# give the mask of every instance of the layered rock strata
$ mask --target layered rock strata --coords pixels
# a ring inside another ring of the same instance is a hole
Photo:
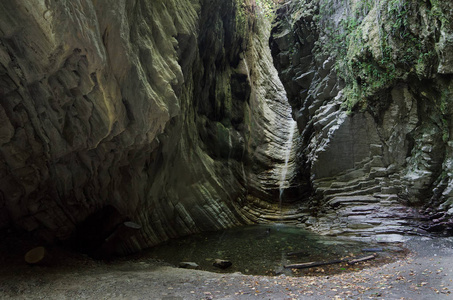
[[[452,43],[451,4],[438,1],[336,1],[289,1],[281,7],[272,33],[271,46],[275,64],[284,84],[302,135],[303,161],[299,171],[309,179],[312,190],[311,202],[303,203],[300,210],[308,211],[309,217],[301,218],[301,222],[322,233],[374,237],[380,240],[399,240],[394,234],[417,231],[413,225],[422,216],[441,216],[434,223],[443,223],[436,230],[450,230],[451,198],[450,188],[451,166],[450,162],[452,101],[451,56],[449,50]],[[443,211],[440,215],[429,211]],[[423,229],[434,229],[430,224]]]
[[[242,212],[249,199],[261,198],[274,205],[279,187],[278,177],[286,152],[286,126],[291,120],[284,90],[276,75],[266,41],[255,22],[259,9],[247,1],[189,1],[185,0],[155,1],[138,0],[134,1],[39,1],[15,0],[0,2],[0,183],[0,228],[17,228],[49,241],[68,240],[90,252],[105,248],[108,253],[126,253],[154,245],[167,239],[203,230],[213,230],[256,221],[262,217]],[[142,227],[138,232],[127,230],[129,220]],[[103,245],[113,239],[116,243]]]

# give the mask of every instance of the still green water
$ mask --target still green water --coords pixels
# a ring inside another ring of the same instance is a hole
[[[306,262],[335,260],[350,255],[360,255],[363,248],[373,247],[373,245],[354,241],[322,236],[296,227],[281,225],[255,225],[214,232],[209,232],[178,239],[172,240],[160,246],[151,249],[148,255],[155,259],[159,259],[177,265],[181,262],[196,262],[202,270],[228,273],[237,272],[253,275],[272,275],[284,273],[290,275],[291,271],[283,268],[284,265]],[[233,264],[229,269],[221,270],[212,265],[215,259],[221,259],[230,260]],[[292,251],[298,255],[290,255]]]

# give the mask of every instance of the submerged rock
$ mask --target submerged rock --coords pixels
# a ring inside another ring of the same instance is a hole
[[[232,266],[232,262],[228,260],[219,259],[215,259],[213,266],[214,266],[221,269],[226,269]]]

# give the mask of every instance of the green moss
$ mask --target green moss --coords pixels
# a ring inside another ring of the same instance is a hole
[[[428,11],[431,16],[432,17],[437,19],[441,22],[443,26],[448,25],[450,24],[451,20],[445,16],[444,12],[443,14],[442,3],[445,0],[431,0],[431,9]]]
[[[419,17],[421,12],[426,11],[429,24],[435,24],[437,19],[442,19],[443,13],[436,0],[431,7],[425,3],[404,0],[362,1],[351,1],[347,0],[341,5],[345,12],[338,23],[338,17],[332,17],[333,14],[338,14],[338,2],[326,0],[319,0],[319,20],[321,35],[327,37],[318,44],[321,53],[335,54],[336,58],[336,65],[337,75],[345,82],[346,107],[351,110],[358,105],[363,108],[367,106],[367,100],[400,81],[404,81],[412,73],[420,78],[430,78],[436,65],[435,38],[422,38],[418,35],[422,30],[426,30]],[[369,32],[378,34],[378,36],[368,36]],[[377,28],[370,28],[370,22],[372,22]]]
[[[238,34],[243,37],[246,37],[249,29],[248,27],[250,15],[248,14],[247,5],[243,0],[235,0],[236,13],[235,18],[236,30],[237,34]]]

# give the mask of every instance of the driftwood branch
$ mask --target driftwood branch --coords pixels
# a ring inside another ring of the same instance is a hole
[[[284,268],[297,269],[309,268],[321,266],[325,265],[336,264],[346,261],[344,260],[331,260],[333,261],[317,262],[312,262],[295,264],[285,265]]]
[[[373,255],[369,255],[367,256],[361,257],[354,259],[349,260],[346,262],[350,265],[356,264],[357,263],[366,261],[371,260],[375,258],[376,258],[377,255],[375,254],[371,254]]]
[[[300,269],[316,267],[325,265],[338,264],[344,262],[351,265],[355,264],[359,262],[362,262],[370,260],[376,258],[376,254],[366,256],[362,257],[357,257],[341,259],[337,260],[318,262],[312,262],[295,264],[285,265],[284,268],[296,269]]]

